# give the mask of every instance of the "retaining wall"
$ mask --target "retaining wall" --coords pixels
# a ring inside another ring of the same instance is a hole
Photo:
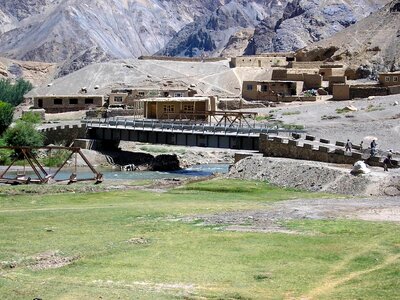
[[[40,130],[45,136],[45,145],[54,144],[60,144],[68,146],[72,144],[74,140],[84,138],[86,137],[86,125],[82,124],[77,125],[71,125],[59,126]]]
[[[320,139],[319,143],[327,145],[318,145],[318,146],[311,142],[317,140],[312,136],[306,136],[306,139],[303,144],[296,140],[290,140],[278,137],[270,137],[265,134],[261,134],[259,141],[259,151],[265,155],[263,156],[276,157],[280,157],[297,159],[323,162],[341,164],[353,164],[358,161],[363,160],[370,166],[382,166],[383,157],[372,157],[367,159],[363,159],[363,155],[358,152],[345,152],[343,149],[330,146],[329,147],[330,141],[325,139]],[[400,162],[392,160],[393,165],[398,166]],[[335,146],[341,146],[342,142],[336,142]],[[352,148],[359,148],[359,145]],[[310,144],[306,142],[310,140]]]
[[[222,57],[207,58],[193,57],[180,57],[160,56],[141,56],[137,59],[144,60],[157,60],[168,61],[187,62],[215,62],[227,60],[226,58]]]

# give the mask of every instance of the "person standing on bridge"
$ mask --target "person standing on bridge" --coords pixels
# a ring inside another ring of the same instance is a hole
[[[352,144],[350,140],[348,139],[345,145],[345,151],[353,152],[352,151]]]
[[[387,157],[384,159],[383,164],[384,171],[387,171],[388,173],[388,166],[391,165],[389,166],[393,167],[392,160],[391,162],[393,154],[392,150],[389,150],[387,154]]]

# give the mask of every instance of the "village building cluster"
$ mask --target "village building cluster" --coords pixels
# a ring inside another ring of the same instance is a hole
[[[241,98],[248,101],[269,102],[316,101],[323,99],[347,100],[372,96],[396,94],[400,93],[400,72],[389,72],[379,74],[379,80],[375,83],[360,83],[354,80],[348,80],[346,66],[340,63],[323,61],[306,61],[306,57],[292,53],[268,53],[251,56],[243,56],[231,58],[230,63],[230,68],[262,68],[271,75],[269,80],[258,80],[242,78]],[[148,119],[201,119],[216,111],[218,106],[218,98],[214,95],[198,95],[195,86],[177,86],[171,82],[157,87],[131,88],[127,87],[111,89],[107,95],[98,95],[88,94],[87,89],[83,88],[75,95],[41,95],[33,97],[34,109],[43,109],[48,113],[56,113],[107,107],[111,109],[123,109],[130,113],[139,114]],[[153,59],[161,59],[157,57]]]

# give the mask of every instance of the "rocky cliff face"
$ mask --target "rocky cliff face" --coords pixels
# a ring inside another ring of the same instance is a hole
[[[353,75],[364,77],[376,77],[377,72],[384,71],[395,71],[400,70],[400,1],[396,0],[391,2],[377,12],[371,15],[328,39],[313,44],[299,51],[299,55],[305,60],[316,59],[330,59],[336,61],[343,62],[350,66],[348,73],[349,78]]]

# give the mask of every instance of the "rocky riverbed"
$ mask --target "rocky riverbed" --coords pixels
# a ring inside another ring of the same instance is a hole
[[[400,195],[400,169],[392,169],[388,172],[384,172],[382,168],[371,168],[371,172],[367,174],[355,176],[350,174],[351,166],[345,165],[337,165],[325,163],[281,158],[249,157],[240,161],[231,168],[228,176],[231,178],[263,180],[279,186],[302,189],[311,191],[363,196],[379,196],[386,195],[395,196]]]

